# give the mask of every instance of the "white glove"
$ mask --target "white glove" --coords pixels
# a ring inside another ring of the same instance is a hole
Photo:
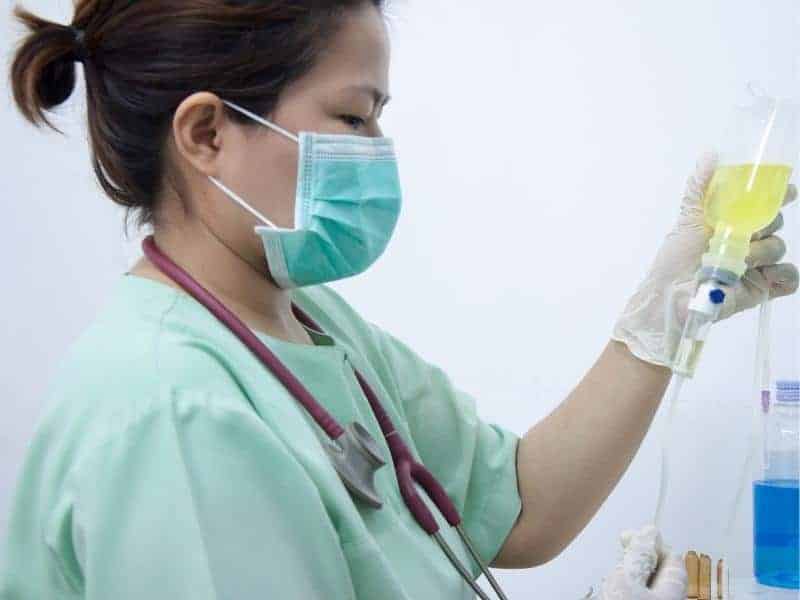
[[[621,534],[622,558],[611,574],[603,580],[599,593],[591,597],[597,600],[685,600],[688,592],[688,577],[683,559],[680,555],[671,553],[669,546],[663,544],[659,533],[655,526],[648,525],[637,531],[626,531]]]
[[[625,343],[633,354],[642,360],[662,366],[670,367],[688,314],[688,303],[697,290],[696,276],[713,231],[705,223],[703,211],[703,196],[717,165],[718,157],[712,150],[698,160],[695,172],[688,180],[677,222],[665,239],[650,270],[636,292],[631,298],[613,329],[612,339]],[[783,226],[783,218],[780,213],[773,223],[754,235],[748,259],[748,271],[734,287],[726,289],[726,297],[719,319],[758,305],[768,296],[774,298],[794,293],[798,287],[798,270],[792,263],[777,264],[785,254],[786,246],[781,239],[772,235]],[[798,189],[790,184],[784,204],[796,199]]]

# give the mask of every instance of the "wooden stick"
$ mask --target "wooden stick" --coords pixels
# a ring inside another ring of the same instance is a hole
[[[700,579],[699,600],[711,600],[711,557],[705,554],[700,554]]]
[[[699,596],[700,582],[699,578],[700,572],[698,554],[692,550],[685,555],[685,562],[688,575],[688,600],[698,600]]]

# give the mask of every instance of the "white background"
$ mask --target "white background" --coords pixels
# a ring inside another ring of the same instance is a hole
[[[426,358],[445,367],[455,381],[477,398],[481,415],[522,435],[562,401],[600,354],[620,309],[643,275],[677,211],[684,184],[700,152],[716,143],[728,110],[751,77],[779,93],[789,92],[800,47],[797,0],[560,1],[394,0],[392,103],[384,114],[383,129],[396,138],[405,190],[404,214],[386,256],[364,276],[335,285],[365,315],[408,342]],[[68,136],[34,130],[14,111],[5,82],[0,107],[0,167],[4,225],[0,239],[0,271],[3,275],[0,338],[0,539],[4,533],[14,483],[57,360],[97,311],[112,284],[136,253],[136,241],[123,243],[121,212],[102,196],[93,179],[86,149],[82,94],[76,94],[57,120]],[[684,389],[689,407],[679,418],[672,489],[663,534],[678,551],[692,547],[719,557],[725,517],[735,486],[747,436],[756,315],[752,312],[715,327],[697,378]],[[511,598],[577,598],[614,566],[619,530],[649,521],[655,504],[662,410],[629,471],[593,521],[560,557],[545,566],[521,572],[497,571]],[[776,375],[797,376],[797,299],[776,306]],[[71,14],[68,0],[29,0],[28,8],[65,23]],[[5,0],[0,18],[0,48],[8,59],[18,31],[9,18],[12,1]],[[798,237],[797,209],[788,212],[786,237]],[[747,550],[746,515],[742,516],[739,550]]]

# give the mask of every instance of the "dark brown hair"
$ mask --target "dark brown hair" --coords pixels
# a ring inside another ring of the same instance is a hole
[[[17,6],[13,14],[30,30],[17,49],[11,68],[11,83],[16,104],[30,122],[54,127],[46,114],[71,96],[76,82],[76,62],[82,62],[86,81],[88,120],[93,167],[103,189],[116,202],[138,212],[138,223],[153,222],[156,199],[168,173],[162,154],[174,111],[185,97],[199,91],[209,91],[265,116],[273,110],[283,89],[308,71],[336,28],[345,10],[368,3],[382,9],[384,0],[78,0],[71,27],[44,20]],[[232,118],[247,123],[238,113],[231,111]]]

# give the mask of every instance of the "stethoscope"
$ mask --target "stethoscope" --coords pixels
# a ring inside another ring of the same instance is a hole
[[[380,510],[382,502],[374,484],[375,472],[386,463],[378,445],[369,432],[356,421],[343,428],[327,410],[318,403],[307,389],[249,328],[221,302],[160,250],[151,235],[142,242],[143,253],[155,266],[201,304],[235,335],[285,387],[306,410],[327,436],[322,445],[344,485],[353,497],[370,507]],[[490,600],[442,537],[436,520],[414,487],[414,482],[423,488],[450,525],[455,528],[470,553],[501,600],[508,600],[501,588],[474,548],[473,544],[461,525],[461,518],[456,508],[434,476],[419,462],[415,460],[379,401],[374,391],[357,369],[353,368],[354,374],[374,413],[390,451],[401,494],[409,510],[421,528],[434,538],[461,576],[482,600]],[[302,324],[318,332],[324,333],[310,316],[293,304],[293,313]]]

